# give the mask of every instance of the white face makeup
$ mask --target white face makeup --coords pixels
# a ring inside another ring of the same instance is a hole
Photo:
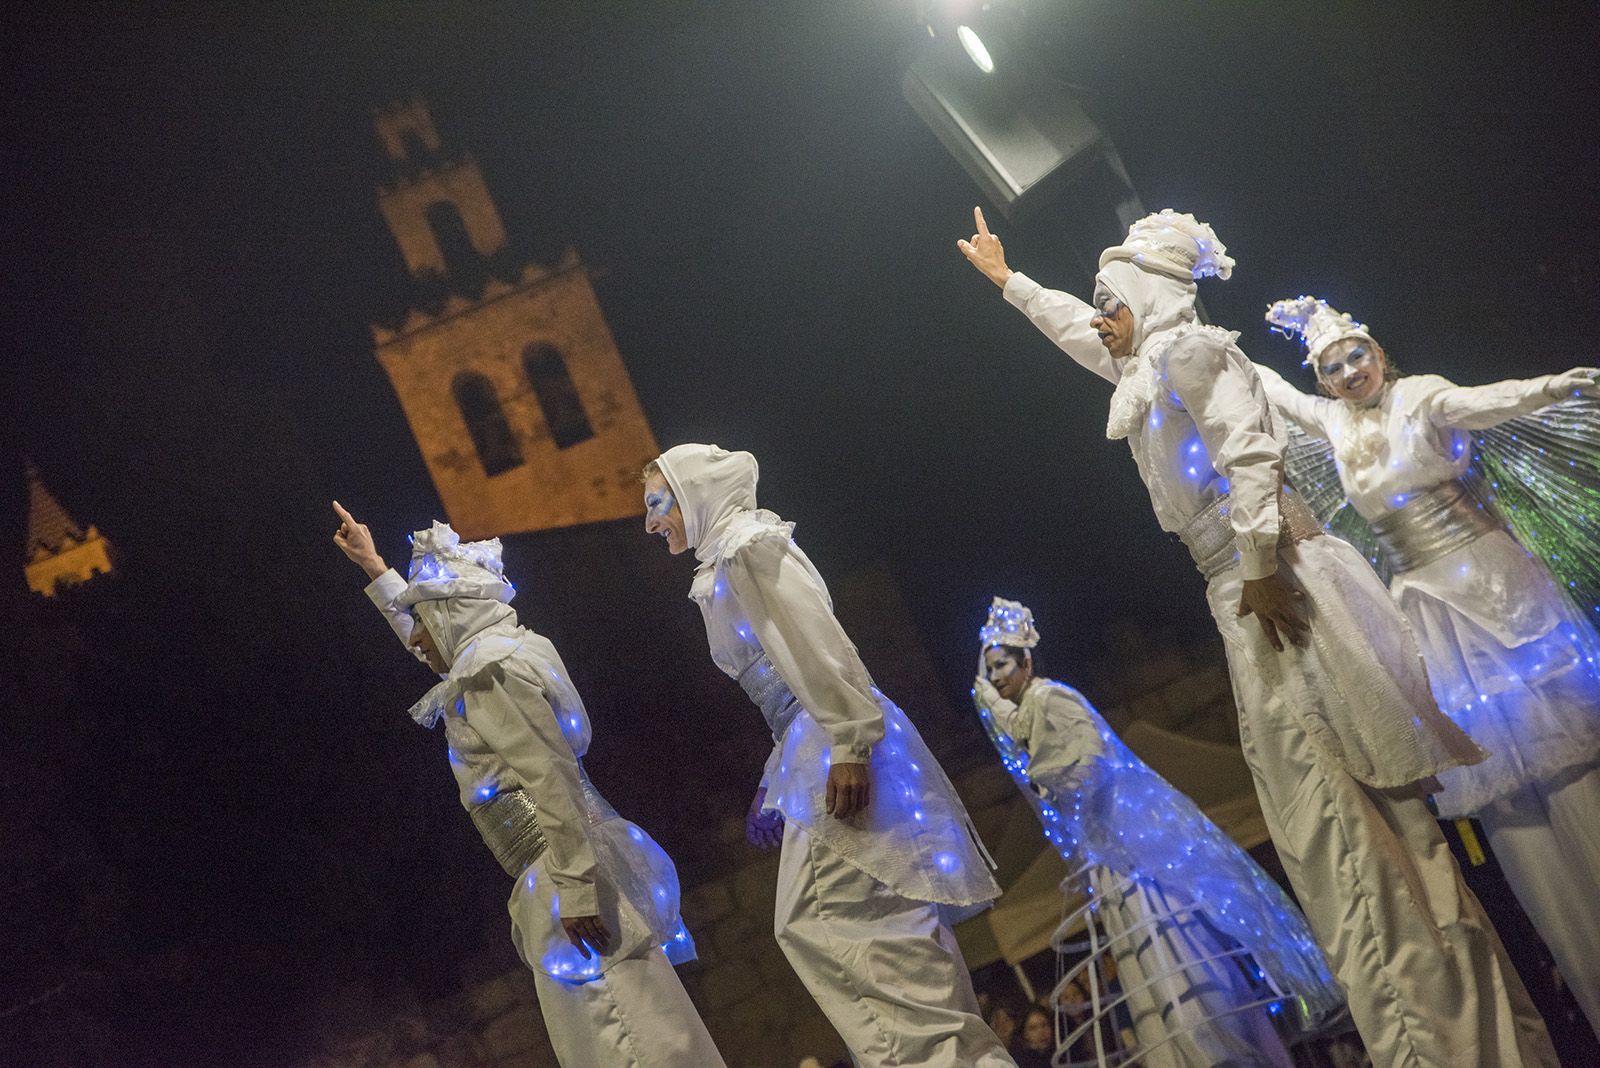
[[[1133,312],[1102,283],[1097,283],[1092,300],[1096,312],[1090,323],[1104,346],[1114,358],[1121,359],[1131,355],[1134,330]]]
[[[413,625],[409,643],[410,647],[421,654],[428,666],[437,673],[445,673],[449,668],[426,626],[413,611]]]
[[[675,556],[687,550],[688,545],[682,512],[664,476],[657,472],[650,474],[644,486],[645,526],[647,533],[660,535],[666,539],[669,551]]]
[[[1356,404],[1362,404],[1374,397],[1383,387],[1385,379],[1385,360],[1381,347],[1363,338],[1353,337],[1335,342],[1320,354],[1317,369],[1318,377],[1337,398]]]
[[[1026,651],[1004,646],[992,646],[984,652],[985,667],[987,676],[1002,698],[1014,702],[1018,700],[1031,677],[1031,658]]]

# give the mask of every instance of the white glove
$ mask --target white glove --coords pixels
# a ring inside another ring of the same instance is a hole
[[[1600,395],[1600,369],[1589,367],[1579,367],[1550,377],[1545,386],[1545,394],[1559,401],[1573,396],[1596,397]]]
[[[981,707],[992,709],[1003,700],[992,682],[983,676],[978,676],[974,682],[973,690],[976,703]]]

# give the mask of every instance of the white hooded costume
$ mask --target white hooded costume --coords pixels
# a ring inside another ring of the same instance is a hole
[[[1593,626],[1557,586],[1544,566],[1513,538],[1497,515],[1481,507],[1461,480],[1472,464],[1472,431],[1490,428],[1570,396],[1572,375],[1549,375],[1464,388],[1436,375],[1407,376],[1385,384],[1369,405],[1305,395],[1268,367],[1257,367],[1269,398],[1310,436],[1328,440],[1348,503],[1371,525],[1393,573],[1390,591],[1417,636],[1439,706],[1491,753],[1489,761],[1441,772],[1436,804],[1444,817],[1475,816],[1481,821],[1502,870],[1594,1027],[1600,1030],[1600,906],[1573,907],[1600,894],[1600,640]],[[1374,343],[1364,326],[1313,297],[1275,303],[1266,316],[1279,330],[1303,335],[1308,364],[1317,368],[1327,347],[1345,338]]]
[[[1131,310],[1136,326],[1132,356],[1114,360],[1090,324],[1098,313],[1091,305],[1013,272],[1003,295],[1073,359],[1115,385],[1107,436],[1126,437],[1162,528],[1181,536],[1207,582],[1207,597],[1228,657],[1242,741],[1267,824],[1299,902],[1347,995],[1351,1013],[1376,1066],[1480,1065],[1556,1065],[1548,1034],[1480,906],[1465,885],[1426,801],[1424,789],[1441,770],[1482,760],[1485,753],[1436,708],[1410,631],[1372,569],[1347,543],[1326,536],[1300,500],[1283,489],[1283,432],[1252,366],[1235,342],[1237,334],[1196,323],[1194,279],[1215,273],[1226,279],[1234,263],[1209,227],[1169,210],[1135,222],[1124,244],[1105,251],[1096,281]],[[1311,630],[1307,647],[1275,652],[1256,619],[1237,616],[1243,580],[1263,578],[1281,569],[1303,593]]]
[[[751,454],[694,444],[673,447],[656,460],[681,511],[687,540],[699,563],[690,594],[704,617],[712,659],[760,708],[775,742],[762,777],[766,807],[785,819],[775,913],[775,936],[789,961],[861,1066],[1001,1066],[1013,1063],[977,1011],[974,989],[948,922],[987,906],[999,893],[964,806],[907,716],[876,689],[855,648],[836,621],[825,582],[792,539],[793,525],[756,506],[757,464]],[[832,762],[868,764],[872,795],[866,810],[844,821],[825,813],[825,785]]]
[[[643,830],[617,815],[589,781],[580,762],[592,738],[588,716],[551,642],[519,625],[508,602],[515,591],[502,574],[499,541],[463,543],[448,524],[414,534],[409,583],[391,569],[371,582],[366,592],[404,643],[419,618],[451,670],[412,710],[413,719],[429,728],[442,721],[459,797],[488,845],[514,882],[508,905],[517,951],[536,977],[537,1001],[562,1068],[716,1068],[724,1063],[672,966],[695,957],[693,942],[678,918],[678,880],[671,860]],[[560,919],[597,915],[613,938],[610,952],[584,958],[568,940]]]

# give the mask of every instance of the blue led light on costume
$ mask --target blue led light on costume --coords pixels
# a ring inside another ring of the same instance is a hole
[[[1033,687],[1060,687],[1092,717],[1102,743],[1102,756],[1075,766],[1060,779],[1030,779],[1028,751],[997,725],[993,715],[980,715],[986,732],[1041,820],[1045,835],[1075,872],[1086,872],[1090,864],[1138,879],[1153,879],[1159,871],[1161,884],[1181,888],[1223,933],[1239,942],[1272,979],[1273,989],[1305,998],[1301,1021],[1324,1021],[1342,1006],[1342,996],[1307,925],[1280,888],[1192,803],[1153,772],[1116,736],[1080,694],[1049,680],[1037,679]]]
[[[934,856],[934,862],[941,872],[948,874],[954,872],[959,866],[959,860],[953,853],[941,852]]]

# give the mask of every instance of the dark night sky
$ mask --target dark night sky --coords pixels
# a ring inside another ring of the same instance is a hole
[[[763,503],[785,514],[826,575],[887,560],[958,699],[985,603],[1000,591],[1036,607],[1056,674],[1112,656],[1107,620],[1188,641],[1210,625],[1184,550],[1157,530],[1125,447],[1102,436],[1108,387],[1071,367],[958,256],[977,191],[899,95],[900,54],[917,36],[912,2],[373,4],[295,18],[238,5],[67,8],[12,27],[6,78],[7,463],[33,456],[68,509],[118,542],[134,606],[110,614],[95,639],[111,643],[80,692],[106,709],[128,709],[87,766],[122,792],[127,932],[135,955],[187,947],[211,992],[198,1008],[171,1007],[135,1047],[179,1064],[289,1050],[328,985],[376,977],[416,990],[449,989],[481,928],[451,913],[497,916],[503,889],[449,801],[441,760],[402,715],[428,681],[369,616],[355,572],[328,543],[330,495],[369,519],[388,553],[441,510],[366,327],[405,310],[406,272],[373,200],[388,167],[371,133],[369,108],[418,92],[430,99],[441,134],[477,157],[518,250],[544,261],[571,244],[599,271],[598,294],[661,444],[708,439],[761,457]],[[1400,5],[1035,2],[1034,62],[1072,83],[1118,146],[1148,207],[1187,210],[1212,223],[1240,263],[1231,282],[1201,284],[1208,311],[1259,358],[1297,372],[1298,354],[1260,322],[1269,300],[1309,290],[1362,317],[1403,365],[1473,383],[1594,363],[1600,277],[1591,252],[1600,194],[1589,116],[1600,80],[1592,6],[1453,4],[1447,26]],[[638,616],[669,630],[618,619],[606,649],[567,650],[586,692],[623,706],[659,672],[683,676],[672,693],[725,695],[699,645],[682,562],[659,561],[602,581],[611,604],[639,581]],[[639,699],[599,729],[641,732],[691,760],[641,786],[621,759],[596,753],[596,777],[620,808],[682,795],[702,732],[729,729]],[[584,585],[555,534],[518,540],[509,554],[528,621],[557,639],[595,631]],[[1060,242],[1062,205],[1003,233],[1013,264],[1049,284],[1086,289]],[[20,479],[4,497],[11,545],[22,544]],[[123,776],[123,736],[160,757]],[[760,754],[753,716],[736,744]]]

